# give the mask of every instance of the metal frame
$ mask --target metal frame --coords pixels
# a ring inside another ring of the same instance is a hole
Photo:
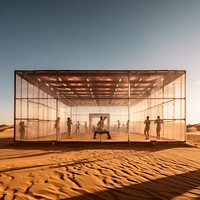
[[[71,110],[73,106],[82,106],[88,104],[88,106],[104,106],[108,105],[116,106],[120,104],[128,106],[128,112],[127,114],[129,122],[131,117],[130,109],[134,100],[135,103],[145,100],[157,100],[161,99],[164,103],[164,100],[184,100],[184,108],[180,107],[184,110],[184,118],[174,119],[175,120],[186,120],[186,70],[32,70],[16,70],[14,74],[14,125],[15,129],[14,132],[14,141],[16,142],[17,131],[16,128],[17,127],[16,120],[17,120],[16,113],[17,107],[16,100],[17,102],[16,91],[17,81],[16,77],[21,76],[21,94],[22,95],[22,78],[27,82],[27,94],[29,94],[29,88],[28,83],[32,84],[42,90],[56,100],[56,119],[58,116],[58,101],[69,106]],[[184,86],[180,84],[180,88],[184,87],[184,97],[175,97],[175,89],[173,96],[176,98],[168,97],[164,97],[164,87],[183,75],[185,77],[183,82]],[[163,92],[163,97],[151,97],[151,91],[155,90],[156,91],[154,86],[161,76],[165,77],[162,88]],[[29,118],[29,103],[28,99],[32,99],[27,97],[27,121]],[[131,143],[131,133],[129,127],[127,141]],[[55,140],[58,141],[58,134],[56,134]],[[21,102],[21,114],[22,114],[22,101]],[[186,131],[185,124],[183,132]],[[171,118],[169,119],[165,118],[165,120],[171,120]],[[39,133],[39,124],[38,126],[38,135]],[[21,115],[20,119],[24,119]],[[38,92],[38,100],[39,96],[39,89]],[[184,136],[184,141],[187,139]],[[23,100],[21,95],[20,99]],[[72,118],[72,111],[71,116]]]

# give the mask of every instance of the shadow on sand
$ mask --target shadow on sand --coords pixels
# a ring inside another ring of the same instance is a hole
[[[56,143],[50,142],[15,142],[14,143],[13,138],[1,138],[0,141],[0,148],[6,149],[10,149],[31,150],[37,150],[56,151],[70,151],[91,150],[99,149],[116,150],[130,150],[143,151],[147,151],[149,152],[162,150],[166,149],[177,148],[195,148],[195,146],[187,144],[188,143],[182,142],[156,142],[158,143],[150,142],[129,142],[131,143],[125,142],[103,142],[105,143],[99,142],[60,142]]]
[[[196,170],[194,171],[190,171],[182,174],[178,174],[173,176],[169,176],[162,178],[161,178],[154,180],[150,180],[146,182],[133,184],[129,186],[126,186],[118,188],[109,188],[103,191],[94,193],[90,193],[83,191],[82,193],[84,194],[75,197],[69,198],[67,199],[72,200],[84,200],[92,199],[99,200],[112,199],[121,200],[121,199],[125,200],[139,199],[137,200],[146,199],[158,200],[161,199],[172,199],[200,186],[200,170]],[[180,199],[200,199],[200,194],[199,197],[193,197],[189,198],[188,196]]]
[[[128,186],[108,188],[102,191],[91,193],[81,189],[77,192],[83,193],[79,196],[68,198],[70,200],[86,200],[93,199],[97,200],[114,199],[116,200],[119,199],[127,200],[132,199],[172,199],[181,195],[195,188],[199,188],[200,184],[200,169],[197,170],[165,177],[147,181],[142,183],[138,183],[135,179],[129,181],[134,184]],[[186,143],[158,143],[154,145],[149,142],[138,142],[126,143],[122,142],[102,143],[75,142],[71,143],[57,143],[54,145],[48,142],[40,143],[30,142],[26,142],[14,143],[12,138],[0,138],[0,149],[4,149],[31,150],[42,150],[42,152],[27,153],[26,155],[22,154],[15,155],[11,158],[1,158],[4,159],[9,159],[23,157],[29,157],[48,154],[52,154],[60,152],[74,151],[103,149],[110,150],[125,150],[146,151],[151,152],[175,148],[197,148]],[[42,167],[53,168],[66,167],[73,166],[77,164],[82,164],[92,162],[100,161],[102,158],[92,158],[91,160],[85,159],[78,160],[75,162],[63,163],[59,163],[52,165],[52,163],[29,166],[29,168],[38,168]],[[0,172],[6,172],[20,170],[24,169],[22,167],[14,168],[2,170]],[[195,197],[191,199],[200,199],[200,194],[198,198]],[[186,200],[189,197],[185,197]]]

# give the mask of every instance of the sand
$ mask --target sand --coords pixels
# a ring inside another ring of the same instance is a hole
[[[50,143],[42,143],[38,144],[32,143],[25,144],[17,143],[14,144],[12,140],[13,134],[13,129],[5,129],[0,135],[0,199],[10,200],[13,199],[20,200],[45,199],[72,199],[88,200],[93,199],[98,200],[111,199],[115,200],[120,199],[124,200],[131,199],[200,199],[200,140],[193,141],[194,136],[190,131],[188,143],[157,143],[155,146],[150,143],[111,143],[81,143],[73,144],[65,143],[53,145]],[[195,135],[200,137],[197,132]]]

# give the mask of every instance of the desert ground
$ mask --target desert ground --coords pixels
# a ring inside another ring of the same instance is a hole
[[[12,126],[0,126],[0,199],[11,200],[11,199],[22,200],[47,199],[53,199],[88,200],[93,199],[97,200],[144,199],[200,199],[200,131],[193,128],[188,130],[186,143],[158,143],[154,145],[151,143],[99,143],[62,143],[54,145],[51,143],[13,143],[13,130]]]

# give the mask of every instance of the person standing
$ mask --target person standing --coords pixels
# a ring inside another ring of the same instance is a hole
[[[150,123],[149,116],[147,116],[145,121],[144,122],[145,125],[144,132],[146,138],[144,139],[149,139]]]
[[[89,132],[88,131],[88,128],[86,120],[85,122],[85,126],[84,124],[85,128],[85,133]]]
[[[21,141],[23,139],[25,139],[25,130],[26,126],[24,121],[21,121],[19,124],[19,129],[20,137]]]
[[[67,119],[67,139],[71,139],[71,130],[72,122],[69,116]]]
[[[61,139],[60,130],[60,117],[57,117],[57,120],[55,122],[56,136],[57,135],[59,141]]]
[[[76,133],[79,133],[80,129],[80,123],[81,122],[77,121],[76,128]]]
[[[120,125],[121,125],[119,120],[118,119],[117,124],[118,132],[120,132]]]
[[[126,126],[127,134],[129,131],[129,120],[127,120]]]
[[[157,118],[154,123],[156,124],[156,127],[157,139],[160,139],[161,123],[162,125],[163,121],[164,120],[160,119],[160,116],[157,116]]]

